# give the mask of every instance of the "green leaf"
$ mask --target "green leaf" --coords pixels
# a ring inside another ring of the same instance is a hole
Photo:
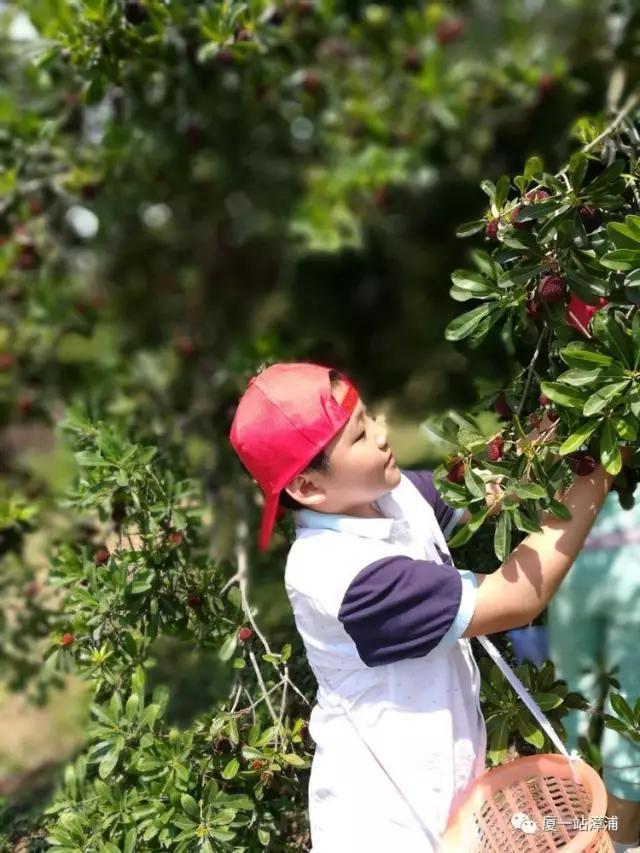
[[[237,646],[238,640],[237,630],[234,630],[233,633],[229,634],[223,643],[218,653],[218,656],[221,661],[228,661],[233,655]]]
[[[576,387],[583,387],[594,383],[600,379],[604,378],[613,380],[619,378],[622,374],[622,369],[619,371],[597,368],[593,369],[572,368],[557,377],[557,381]]]
[[[607,253],[600,258],[600,264],[613,270],[626,271],[637,269],[640,265],[640,250],[624,249],[617,249]]]
[[[546,489],[540,484],[534,483],[522,483],[516,482],[510,490],[514,491],[519,498],[528,499],[538,499],[547,497]]]
[[[302,757],[295,753],[290,753],[282,755],[282,759],[287,763],[293,766],[298,767],[306,767],[307,763]]]
[[[484,229],[486,223],[484,219],[480,220],[476,220],[465,223],[458,226],[455,233],[458,238],[465,238],[470,236]]]
[[[508,197],[511,186],[511,182],[508,175],[502,175],[498,180],[495,189],[495,195],[493,200],[497,208],[502,208]]]
[[[489,742],[488,755],[493,763],[499,763],[503,757],[508,747],[511,728],[511,721],[509,715],[501,715],[493,728]]]
[[[469,336],[479,324],[487,318],[491,312],[491,305],[487,304],[483,304],[465,313],[451,321],[445,329],[445,339],[452,341],[457,341]]]
[[[570,510],[562,503],[556,499],[552,499],[549,503],[549,508],[559,517],[564,520],[571,520],[572,516]]]
[[[104,780],[110,775],[117,764],[120,752],[118,748],[113,748],[103,757],[99,765],[98,771],[100,778]]]
[[[562,704],[564,700],[563,697],[551,693],[541,692],[533,692],[532,697],[543,711],[548,711],[553,709]]]
[[[196,820],[200,820],[200,809],[195,799],[187,793],[182,794],[180,799],[183,810],[192,818]]]
[[[234,757],[228,762],[222,771],[221,774],[224,779],[232,779],[237,773],[239,769],[239,763],[238,759]]]
[[[512,522],[509,514],[504,512],[499,516],[494,533],[494,550],[499,560],[504,561],[510,551]]]
[[[631,337],[620,325],[613,311],[608,307],[595,314],[592,320],[592,326],[593,333],[605,346],[612,355],[626,366],[630,366],[633,360]]]
[[[574,343],[562,349],[560,354],[567,364],[572,367],[583,368],[587,368],[602,367],[600,368],[614,367],[616,364],[615,360],[608,354],[602,353],[585,344]]]
[[[622,464],[621,453],[616,433],[613,424],[608,419],[604,424],[600,439],[600,456],[603,467],[612,475],[616,475],[621,470]]]
[[[625,249],[636,250],[640,249],[640,233],[633,228],[620,222],[612,222],[607,225],[607,233],[610,240],[615,244],[618,249]]]
[[[622,439],[633,442],[637,439],[638,433],[638,422],[632,415],[628,415],[625,417],[612,417],[611,421],[617,433]]]
[[[137,830],[135,826],[128,830],[125,836],[124,844],[123,849],[123,853],[134,853],[137,839]]]
[[[551,400],[561,405],[582,410],[586,397],[583,393],[575,390],[569,386],[554,382],[542,382],[540,387],[543,393],[547,395]]]
[[[476,498],[483,498],[485,495],[485,486],[483,480],[476,474],[473,471],[469,465],[465,463],[464,468],[464,478],[465,484],[470,493]]]
[[[599,420],[583,422],[575,432],[568,436],[559,448],[559,455],[565,455],[580,449],[581,446],[587,442],[590,437],[596,430],[600,422]]]
[[[634,727],[634,715],[630,706],[624,697],[620,694],[610,693],[609,700],[613,709],[617,715],[631,726]]]
[[[611,403],[622,394],[629,384],[629,380],[610,384],[599,389],[588,398],[584,405],[583,414],[588,417],[603,411]]]

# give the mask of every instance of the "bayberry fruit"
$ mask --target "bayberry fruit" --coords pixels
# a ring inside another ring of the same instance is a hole
[[[220,65],[229,66],[233,65],[234,61],[234,57],[232,51],[228,47],[224,46],[215,54],[215,62]]]
[[[559,419],[559,415],[555,409],[552,408],[547,410],[546,415],[547,419],[551,422],[553,423],[557,421]]]
[[[485,235],[491,240],[496,240],[498,236],[499,228],[499,219],[493,219],[488,221],[485,227]]]
[[[529,424],[532,429],[537,429],[540,425],[541,421],[540,417],[536,414],[532,412],[528,419]]]
[[[506,399],[504,392],[501,392],[495,400],[493,404],[493,408],[496,413],[501,417],[510,417],[512,413],[511,407],[509,405]]]
[[[548,405],[552,402],[550,398],[546,395],[546,394],[542,393],[539,396],[539,405],[543,406],[547,406]]]
[[[214,749],[219,752],[227,753],[231,751],[233,747],[231,742],[228,737],[223,736],[219,736],[214,743]]]
[[[177,338],[174,344],[174,348],[179,355],[186,358],[192,356],[196,349],[195,343],[192,338],[186,336],[182,336]]]
[[[465,29],[466,23],[463,18],[454,18],[441,21],[438,25],[435,32],[437,43],[443,46],[453,42],[461,36]]]
[[[410,71],[417,70],[421,67],[421,60],[419,52],[416,48],[410,48],[406,51],[403,63],[403,68]]]
[[[543,302],[552,303],[563,301],[567,292],[567,285],[565,280],[559,276],[549,275],[542,278],[537,289],[537,294]]]
[[[497,436],[488,443],[487,450],[487,457],[490,462],[499,462],[503,457],[504,440],[501,436]]]
[[[245,41],[249,41],[252,39],[252,35],[250,31],[246,29],[240,29],[236,35],[236,41],[241,42]]]
[[[314,71],[307,71],[304,76],[302,83],[304,90],[309,93],[315,93],[320,85],[320,77],[318,73]]]
[[[539,77],[538,82],[538,89],[541,94],[546,94],[554,90],[556,86],[556,79],[552,74],[545,72]]]
[[[240,642],[244,642],[250,639],[253,635],[253,630],[246,626],[242,626],[238,631],[238,637]]]
[[[96,552],[94,556],[94,565],[103,565],[109,561],[110,553],[108,549],[103,547]]]
[[[461,461],[457,461],[449,470],[447,474],[446,479],[453,483],[460,483],[464,482],[464,463]]]
[[[19,255],[15,261],[15,266],[16,268],[24,271],[35,270],[41,265],[41,258],[33,244],[28,243],[21,246]]]
[[[71,646],[74,642],[75,639],[72,633],[64,633],[61,638],[60,643],[64,648]]]
[[[571,455],[569,459],[569,464],[573,472],[580,476],[590,475],[596,467],[597,463],[592,454],[580,452]]]
[[[549,192],[543,189],[535,189],[537,190],[532,190],[526,193],[525,197],[528,201],[535,202],[542,201],[550,197]]]
[[[197,610],[201,610],[203,602],[201,596],[195,593],[188,596],[187,602],[188,606],[192,609]]]
[[[18,398],[17,405],[19,413],[22,417],[26,417],[30,413],[32,409],[33,399],[29,394],[21,394]]]
[[[514,207],[511,213],[511,223],[514,228],[518,230],[528,230],[532,228],[534,224],[533,220],[521,221],[517,221],[516,217],[523,207],[522,205],[518,205]]]
[[[586,232],[591,233],[601,226],[602,222],[602,214],[600,210],[591,206],[582,206],[578,211]]]
[[[5,372],[11,369],[15,363],[15,359],[12,353],[8,352],[0,352],[0,372]]]
[[[136,26],[145,22],[149,16],[145,7],[137,0],[127,0],[124,7],[124,14],[127,21],[131,24]]]
[[[182,532],[178,531],[174,531],[168,534],[168,538],[169,542],[174,545],[180,545],[182,542],[184,537]]]

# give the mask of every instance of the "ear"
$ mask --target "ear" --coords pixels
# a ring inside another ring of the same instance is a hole
[[[300,474],[293,478],[285,487],[285,491],[293,498],[300,503],[310,506],[314,506],[323,502],[326,497],[325,490],[311,477]]]

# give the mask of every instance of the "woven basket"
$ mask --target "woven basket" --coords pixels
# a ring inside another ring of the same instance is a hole
[[[604,823],[607,806],[607,793],[599,774],[585,762],[579,759],[572,764],[564,755],[541,754],[518,759],[492,769],[477,777],[458,803],[451,815],[441,842],[440,853],[520,853],[526,851],[545,853],[561,850],[565,853],[612,853],[614,849]],[[527,832],[521,828],[524,815],[537,826],[526,824]]]

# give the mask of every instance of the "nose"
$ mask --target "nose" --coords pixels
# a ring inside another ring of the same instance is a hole
[[[376,441],[379,448],[384,450],[387,446],[387,429],[386,418],[384,414],[380,414],[375,417],[376,433]]]

